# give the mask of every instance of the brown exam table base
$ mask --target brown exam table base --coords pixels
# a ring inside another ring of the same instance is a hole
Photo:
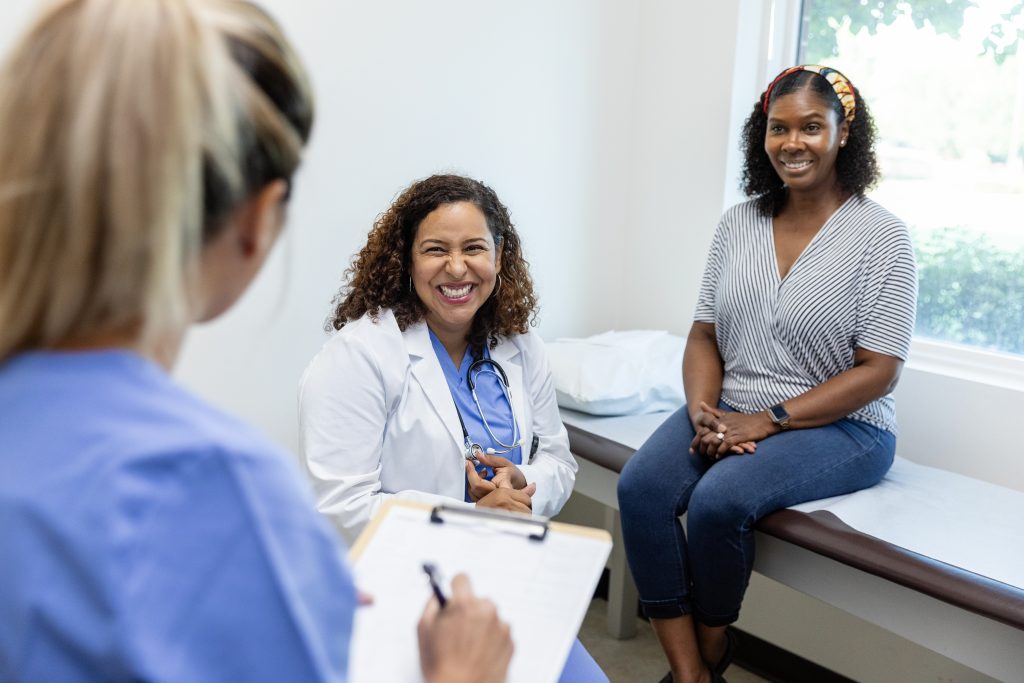
[[[999,680],[1012,680],[1024,670],[1024,590],[958,568],[912,552],[853,529],[829,512],[819,511],[808,513],[787,509],[769,515],[756,524],[758,550],[755,571],[884,628]],[[608,631],[616,638],[629,638],[635,634],[637,596],[622,550],[615,487],[620,471],[635,449],[598,432],[596,418],[562,409],[571,448],[579,463],[576,491],[607,506],[606,525],[616,539],[610,562]],[[615,418],[617,429],[626,424],[632,442],[653,430],[668,414]]]

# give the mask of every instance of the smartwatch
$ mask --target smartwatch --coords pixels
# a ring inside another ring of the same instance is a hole
[[[779,426],[781,430],[786,430],[790,428],[790,421],[791,417],[781,403],[768,408],[768,412],[773,423]]]

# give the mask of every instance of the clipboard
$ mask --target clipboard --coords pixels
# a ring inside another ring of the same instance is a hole
[[[384,504],[350,550],[349,557],[357,587],[373,597],[373,605],[357,608],[350,651],[349,682],[354,683],[422,683],[415,626],[432,591],[422,566],[425,561],[435,564],[442,573],[444,591],[450,591],[450,579],[460,572],[468,574],[474,593],[495,602],[500,617],[510,625],[515,648],[506,683],[557,683],[611,549],[611,536],[604,530],[552,522],[544,518],[458,506],[432,506],[415,502],[392,500]]]

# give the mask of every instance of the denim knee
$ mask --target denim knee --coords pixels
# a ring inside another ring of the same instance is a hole
[[[647,484],[641,467],[632,466],[633,462],[631,458],[620,473],[617,484],[617,497],[619,504],[620,512],[634,511],[634,503],[638,506],[642,505]]]
[[[617,481],[616,490],[617,497],[620,503],[620,509],[623,501],[629,498],[634,488],[632,472],[630,465],[631,461],[627,461],[620,473]]]
[[[624,516],[636,513],[644,515],[666,515],[677,516],[683,512],[675,510],[687,486],[687,482],[677,477],[664,476],[661,466],[654,462],[656,458],[649,458],[639,451],[627,463],[619,477],[617,485],[617,495],[620,511]]]
[[[718,532],[731,529],[739,530],[745,523],[754,521],[755,504],[746,488],[737,485],[722,485],[729,483],[705,477],[696,486],[690,498],[687,516],[687,529],[706,529]]]

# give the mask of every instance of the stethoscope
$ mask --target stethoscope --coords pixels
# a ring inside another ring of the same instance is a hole
[[[463,434],[465,450],[464,455],[467,460],[478,461],[478,456],[483,453],[491,455],[508,453],[521,446],[522,440],[514,404],[511,397],[507,377],[504,371],[497,362],[489,358],[482,358],[472,362],[467,372],[467,383],[481,420],[488,434],[494,443],[498,444],[500,448],[489,448],[485,449],[479,444],[472,441],[460,411],[456,408]],[[474,378],[474,371],[478,377],[481,372],[489,372],[497,377],[503,394],[510,407],[511,415],[512,443],[505,443],[496,436],[491,428],[483,410],[476,391],[476,382]]]

